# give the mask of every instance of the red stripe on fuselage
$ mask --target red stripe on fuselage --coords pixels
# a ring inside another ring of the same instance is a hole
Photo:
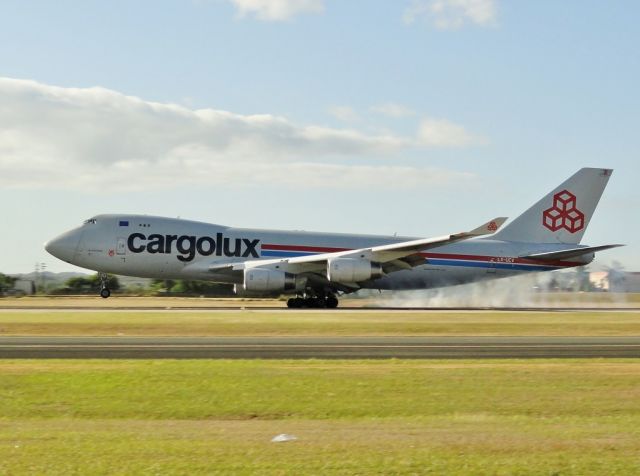
[[[478,255],[457,254],[443,253],[418,253],[426,259],[445,259],[475,261],[490,262],[510,264],[527,264],[540,266],[573,267],[578,266],[582,263],[555,260],[551,261],[534,260],[525,258]],[[348,248],[324,247],[296,245],[264,244],[260,247],[264,250],[321,253],[328,253],[350,251],[354,249]]]
[[[524,258],[492,256],[474,255],[453,254],[439,253],[418,253],[422,256],[428,259],[430,258],[437,259],[449,259],[475,261],[481,261],[501,263],[512,264],[520,264],[543,265],[567,267],[573,267],[581,264],[579,263],[564,261],[549,261],[535,260]]]
[[[292,251],[305,252],[330,253],[335,252],[348,251],[352,249],[346,248],[342,248],[320,247],[312,246],[290,245],[264,244],[260,247],[264,250]]]

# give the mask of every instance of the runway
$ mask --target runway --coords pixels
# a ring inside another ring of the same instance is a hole
[[[0,312],[29,311],[40,311],[125,312],[151,311],[158,312],[228,312],[232,311],[239,312],[251,311],[258,312],[325,313],[363,313],[406,312],[410,313],[427,312],[536,312],[544,313],[560,312],[640,312],[640,307],[634,306],[610,306],[570,307],[565,306],[559,307],[387,307],[344,307],[336,309],[290,309],[286,307],[264,306],[244,306],[240,305],[228,306],[82,306],[32,306],[24,305],[20,306],[0,304]]]
[[[366,359],[405,358],[411,359],[428,358],[436,359],[517,358],[640,358],[640,337],[471,337],[231,337],[0,337],[0,358],[48,358],[77,359],[84,358],[135,359]]]

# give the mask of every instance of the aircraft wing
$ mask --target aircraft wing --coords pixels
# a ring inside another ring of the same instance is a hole
[[[502,224],[506,221],[507,217],[498,217],[470,231],[453,234],[435,238],[421,239],[411,241],[378,246],[370,248],[373,258],[372,260],[383,263],[408,256],[431,248],[438,247],[480,236],[491,234],[498,230]]]
[[[426,250],[493,233],[506,221],[506,217],[498,217],[470,231],[452,234],[434,238],[421,239],[352,250],[289,258],[266,260],[254,260],[232,263],[210,265],[209,270],[213,272],[223,269],[237,271],[256,267],[275,268],[295,274],[312,273],[325,270],[328,261],[339,257],[365,259],[381,264],[386,272],[391,272],[412,267],[424,263],[424,258],[419,254]]]
[[[578,257],[586,254],[593,253],[625,245],[619,244],[612,244],[610,245],[605,245],[590,247],[582,247],[550,252],[547,252],[532,254],[521,256],[521,258],[524,258],[542,261],[551,261],[568,259]]]

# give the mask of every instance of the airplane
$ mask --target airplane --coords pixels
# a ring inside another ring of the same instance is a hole
[[[101,214],[87,220],[81,225],[45,243],[46,251],[63,261],[99,272],[102,284],[101,297],[108,298],[107,273],[148,278],[202,280],[234,284],[236,293],[260,296],[291,295],[286,305],[293,308],[336,308],[339,296],[365,289],[390,290],[410,290],[449,286],[534,272],[548,271],[586,265],[594,259],[595,253],[622,245],[585,246],[580,243],[595,209],[612,173],[612,169],[582,168],[501,230],[506,218],[498,217],[470,231],[429,238],[422,238],[238,228],[187,220],[134,214]]]

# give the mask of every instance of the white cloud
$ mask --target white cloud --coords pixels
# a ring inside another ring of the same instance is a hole
[[[330,128],[316,125],[297,125],[282,117],[270,115],[241,115],[213,109],[192,110],[180,105],[151,102],[103,88],[62,88],[24,80],[0,78],[0,187],[23,188],[101,190],[105,187],[121,190],[196,185],[248,186],[267,183],[292,187],[367,187],[373,185],[400,187],[421,184],[442,184],[462,177],[458,173],[426,167],[384,163],[386,159],[394,159],[403,150],[439,146],[465,146],[476,140],[463,128],[446,121],[427,120],[422,125],[417,137],[404,137],[391,134],[371,135],[349,129]]]
[[[393,102],[389,102],[370,107],[372,108],[369,109],[373,112],[394,118],[402,118],[416,115],[414,111],[407,107]]]
[[[348,106],[332,106],[327,110],[332,116],[341,121],[348,122],[353,122],[359,120],[359,116],[357,112],[352,108]]]
[[[485,138],[473,135],[461,126],[444,119],[425,118],[421,121],[417,135],[419,143],[424,146],[431,147],[464,147],[474,145],[484,145],[488,142]]]
[[[497,15],[497,7],[496,0],[412,0],[411,4],[406,8],[404,13],[403,18],[406,23],[410,24],[423,17],[437,28],[445,30],[454,30],[462,27],[469,22],[481,26],[489,26],[495,24]]]
[[[237,9],[240,16],[245,16],[254,15],[258,20],[269,21],[282,21],[291,19],[293,16],[304,13],[322,13],[324,9],[324,0],[230,0]]]

